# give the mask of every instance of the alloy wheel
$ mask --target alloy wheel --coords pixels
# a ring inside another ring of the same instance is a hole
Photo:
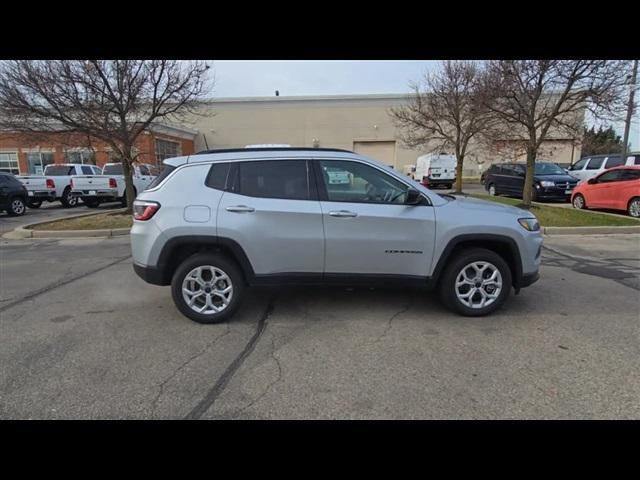
[[[213,314],[221,312],[227,308],[233,296],[233,285],[229,276],[222,270],[216,267],[209,265],[197,267],[191,270],[185,277],[182,284],[182,294],[186,305],[194,311],[201,314]]]
[[[495,302],[502,290],[502,276],[498,268],[490,262],[482,261],[477,261],[468,264],[462,268],[456,277],[455,288],[457,299],[464,305],[473,309],[480,309],[488,306]]]

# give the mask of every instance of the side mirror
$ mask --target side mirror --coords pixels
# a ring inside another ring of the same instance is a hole
[[[405,204],[410,205],[417,205],[421,203],[422,202],[422,198],[421,194],[417,190],[410,188],[407,192],[406,197]]]
[[[595,178],[590,178],[587,183],[592,185],[597,183],[597,179]]]

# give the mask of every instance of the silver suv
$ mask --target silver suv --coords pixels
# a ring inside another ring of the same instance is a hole
[[[134,224],[130,233],[135,270],[142,279],[156,285],[171,285],[174,302],[182,313],[196,322],[213,323],[228,319],[239,306],[246,286],[272,284],[365,284],[437,286],[444,304],[463,315],[476,316],[489,314],[503,304],[513,286],[516,293],[538,279],[542,238],[537,220],[530,212],[495,203],[436,194],[383,164],[347,150],[311,148],[250,148],[212,151],[165,160],[165,169],[134,202]]]

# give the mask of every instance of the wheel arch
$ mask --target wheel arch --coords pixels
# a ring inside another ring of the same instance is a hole
[[[511,270],[513,286],[517,289],[520,287],[522,278],[522,262],[520,252],[516,241],[512,238],[505,235],[493,234],[463,234],[450,239],[443,251],[432,273],[431,280],[434,284],[438,281],[449,261],[460,250],[473,247],[478,248],[485,248],[494,252],[501,256],[506,262]]]

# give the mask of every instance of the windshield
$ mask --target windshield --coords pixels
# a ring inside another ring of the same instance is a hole
[[[564,170],[555,164],[551,163],[536,163],[535,168],[535,175],[550,175],[567,174]]]
[[[118,165],[105,165],[102,172],[103,175],[122,175],[123,173],[123,168],[121,164],[116,164]]]
[[[64,165],[58,166],[49,165],[45,167],[44,175],[49,176],[62,176],[73,175],[75,171],[75,166],[62,166]]]

